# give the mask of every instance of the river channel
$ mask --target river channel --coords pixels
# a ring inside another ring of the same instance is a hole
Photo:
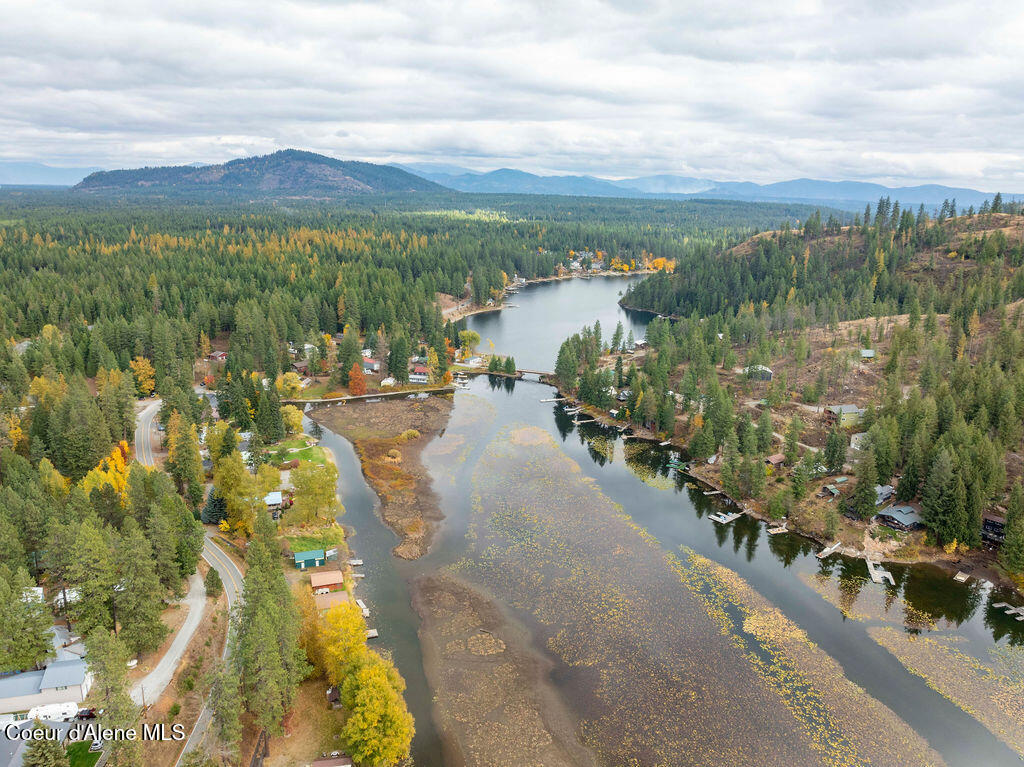
[[[435,715],[436,693],[426,679],[418,616],[412,605],[413,583],[423,575],[448,572],[482,593],[528,637],[531,650],[546,661],[547,680],[574,722],[581,743],[599,764],[944,764],[960,767],[1020,764],[1024,738],[1024,625],[993,606],[1012,598],[973,580],[961,585],[935,567],[890,565],[896,585],[872,584],[863,561],[836,556],[819,561],[813,543],[793,534],[768,536],[763,524],[745,516],[724,527],[707,518],[720,507],[675,468],[671,450],[623,440],[615,430],[572,422],[543,384],[480,377],[456,394],[449,428],[422,453],[446,517],[429,555],[408,563],[390,555],[397,537],[380,522],[377,499],[363,477],[350,443],[325,429],[323,443],[335,453],[352,552],[366,562],[360,594],[370,605],[381,648],[391,652],[408,685],[405,695],[418,727],[413,750],[415,764],[432,767],[446,763]],[[470,317],[469,326],[523,368],[551,370],[563,337],[598,319],[609,338],[619,320],[639,339],[648,318],[616,306],[628,277],[532,284],[509,299],[515,308]]]

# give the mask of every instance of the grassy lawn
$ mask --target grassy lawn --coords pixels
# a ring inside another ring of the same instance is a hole
[[[70,767],[94,767],[100,756],[100,752],[90,753],[88,750],[92,741],[79,741],[69,745],[67,749],[67,754],[69,759]]]
[[[306,435],[300,435],[282,441],[268,449],[272,452],[280,448],[293,449],[305,447],[306,440],[310,438]]]
[[[323,448],[319,446],[308,447],[286,454],[285,460],[292,460],[297,459],[301,461],[308,461],[322,465],[326,463],[326,454]]]
[[[297,552],[321,549],[326,550],[345,543],[345,537],[343,529],[339,526],[332,526],[319,531],[314,531],[298,534],[284,536],[293,552]]]

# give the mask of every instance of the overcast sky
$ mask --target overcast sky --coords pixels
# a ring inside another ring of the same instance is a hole
[[[220,161],[291,146],[351,160],[449,162],[485,170],[509,165],[536,172],[589,173],[611,177],[667,172],[726,180],[772,181],[800,177],[966,185],[986,190],[1024,191],[1024,2],[883,0],[662,2],[658,0],[504,0],[343,2],[234,0],[3,0],[0,33],[0,159],[108,167]]]

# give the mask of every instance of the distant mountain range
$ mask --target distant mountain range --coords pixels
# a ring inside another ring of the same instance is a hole
[[[94,167],[56,167],[34,162],[0,161],[0,185],[71,186],[87,175],[102,169]]]
[[[958,206],[980,205],[994,194],[971,189],[932,185],[892,187],[866,182],[799,179],[762,185],[751,182],[723,182],[707,179],[665,174],[615,180],[573,175],[542,176],[511,169],[501,169],[485,173],[449,165],[440,166],[421,163],[398,166],[444,186],[468,192],[574,195],[621,197],[687,198],[692,197],[771,202],[817,203],[850,210],[859,210],[885,196],[904,205],[936,206],[947,200],[956,199]],[[1024,198],[1024,195],[1004,194],[1004,198]]]
[[[893,187],[868,182],[801,179],[765,184],[715,181],[711,179],[665,174],[614,180],[585,175],[539,175],[509,168],[482,172],[451,164],[415,163],[388,165],[339,160],[310,152],[288,149],[263,156],[244,158],[217,165],[190,164],[181,166],[102,171],[90,168],[58,168],[35,163],[0,161],[0,185],[74,185],[74,189],[87,192],[214,193],[298,197],[338,197],[384,193],[459,191],[470,193],[580,196],[673,199],[703,198],[763,202],[805,203],[857,211],[885,196],[904,205],[935,207],[948,199],[955,199],[959,208],[980,207],[993,193],[936,185]],[[1004,192],[1005,199],[1024,199],[1024,195]]]
[[[263,156],[244,158],[217,165],[192,165],[105,171],[90,174],[75,186],[75,190],[90,192],[126,192],[133,191],[191,193],[219,192],[287,196],[324,196],[331,197],[382,193],[440,191],[441,187],[435,183],[396,167],[355,161],[343,161],[310,152],[288,149]]]

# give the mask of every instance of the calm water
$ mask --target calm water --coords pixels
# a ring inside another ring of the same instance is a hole
[[[643,338],[649,314],[620,308],[617,302],[628,286],[643,277],[628,277],[597,277],[586,279],[562,280],[533,284],[508,298],[507,303],[518,307],[500,311],[473,315],[467,318],[467,327],[481,334],[481,351],[488,352],[493,341],[495,353],[514,356],[519,368],[552,372],[561,342],[585,326],[600,320],[603,337],[610,339],[618,322],[622,322],[625,336],[631,329],[637,341]]]
[[[1024,642],[1024,627],[990,606],[1006,596],[987,592],[972,584],[957,584],[933,566],[891,566],[897,586],[885,587],[868,582],[864,562],[834,556],[821,563],[813,555],[817,548],[796,535],[766,536],[763,525],[745,516],[726,528],[707,520],[713,503],[667,466],[668,453],[652,445],[626,461],[616,434],[594,426],[576,427],[556,406],[539,402],[553,391],[537,383],[478,378],[455,398],[456,413],[467,406],[467,395],[494,408],[494,419],[482,425],[475,449],[457,464],[424,454],[447,517],[430,555],[412,564],[394,559],[389,553],[397,538],[378,520],[376,497],[363,481],[355,454],[347,442],[325,430],[324,442],[338,457],[340,493],[347,510],[344,522],[356,531],[351,549],[366,561],[367,577],[359,590],[372,609],[371,625],[381,630],[381,646],[389,649],[408,683],[407,700],[418,724],[413,754],[417,765],[442,765],[440,746],[431,718],[431,693],[425,680],[408,585],[411,578],[459,558],[464,553],[472,471],[483,447],[510,423],[543,428],[601,489],[670,552],[685,546],[737,572],[841,665],[847,677],[894,711],[936,749],[950,766],[1019,765],[1021,760],[974,719],[914,675],[866,633],[870,626],[893,625],[905,631],[922,631],[958,637],[960,651],[982,657],[994,646]],[[522,308],[473,317],[470,327],[494,341],[496,353],[514,355],[520,367],[551,370],[562,338],[598,317],[609,336],[619,318],[642,339],[645,317],[625,314],[615,304],[626,280],[597,279],[534,285],[510,299]],[[848,606],[875,604],[898,605],[893,611],[864,621],[848,620],[807,583],[814,574],[827,582],[853,584],[847,591]],[[553,678],[571,697],[572,672],[556,664]],[[926,629],[902,620],[902,609],[933,622]],[[594,436],[616,443],[613,450],[594,450]]]

